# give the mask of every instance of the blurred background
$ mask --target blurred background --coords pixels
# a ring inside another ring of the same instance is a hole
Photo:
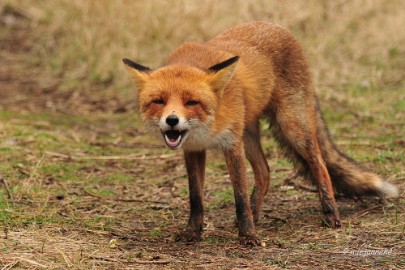
[[[276,23],[289,28],[300,41],[311,64],[313,75],[321,100],[349,104],[354,96],[366,97],[377,89],[389,93],[390,89],[404,88],[405,75],[405,2],[401,0],[360,0],[356,1],[338,0],[281,1],[257,0],[248,1],[242,0],[225,1],[207,0],[199,1],[183,0],[175,1],[155,0],[143,1],[115,0],[75,0],[23,0],[19,1],[1,0],[0,5],[0,107],[5,110],[56,111],[80,114],[96,111],[119,113],[134,110],[134,90],[128,75],[121,62],[122,57],[127,57],[147,66],[158,67],[172,49],[187,40],[205,42],[228,27],[248,21],[259,20]],[[395,98],[399,103],[394,105],[405,109],[405,103]]]

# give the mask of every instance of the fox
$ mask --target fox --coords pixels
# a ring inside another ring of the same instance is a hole
[[[225,31],[205,43],[185,42],[173,50],[161,67],[154,70],[126,58],[122,59],[134,81],[140,118],[148,132],[161,139],[170,150],[182,149],[188,178],[190,211],[187,226],[176,235],[175,241],[193,242],[202,240],[204,212],[203,201],[203,189],[205,178],[206,150],[217,149],[223,152],[234,193],[238,238],[241,244],[254,246],[263,244],[257,235],[255,226],[258,222],[264,199],[269,189],[270,171],[261,143],[259,119],[268,118],[270,130],[286,156],[293,162],[297,171],[316,185],[326,225],[332,228],[341,227],[341,221],[335,198],[335,193],[354,196],[372,195],[382,197],[394,197],[398,195],[398,189],[341,152],[332,140],[328,129],[322,116],[308,64],[301,46],[290,31],[280,25],[259,21],[238,25]],[[245,158],[250,162],[254,175],[253,191],[249,198]]]

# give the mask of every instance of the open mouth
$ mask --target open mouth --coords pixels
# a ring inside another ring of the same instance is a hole
[[[163,133],[165,140],[165,142],[168,147],[172,149],[176,149],[177,148],[181,145],[185,138],[187,134],[187,130],[180,131],[178,130],[170,130],[163,132]]]

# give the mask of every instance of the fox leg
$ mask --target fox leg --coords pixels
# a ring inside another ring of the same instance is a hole
[[[325,218],[326,225],[333,228],[340,227],[341,225],[339,214],[336,204],[332,183],[324,161],[321,154],[317,141],[313,141],[315,145],[310,147],[303,156],[307,161],[316,183],[318,187],[319,196]]]
[[[200,241],[203,227],[203,190],[205,174],[205,167],[206,153],[205,151],[197,152],[189,152],[185,151],[184,155],[189,185],[190,213],[188,224],[185,230],[176,235],[175,241],[183,241],[187,242]]]
[[[311,106],[311,102],[304,102],[301,97],[297,96],[295,101],[294,96],[292,99],[276,105],[276,109],[271,120],[273,132],[276,138],[293,158],[304,166],[309,169],[318,188],[319,196],[323,212],[325,216],[326,225],[333,228],[341,227],[340,219],[335,200],[331,179],[322,156],[318,140],[317,131],[316,115],[315,106]]]
[[[244,144],[245,148],[246,156],[250,163],[252,167],[254,174],[254,178],[255,182],[253,191],[251,195],[250,200],[254,223],[256,224],[258,222],[264,198],[267,193],[269,185],[270,177],[270,170],[265,156],[263,152],[260,140],[260,130],[259,123],[255,123],[254,125],[250,126],[245,129],[244,138]]]
[[[246,173],[244,147],[242,141],[239,145],[235,145],[232,149],[225,149],[224,153],[232,184],[234,193],[237,220],[239,232],[239,239],[242,245],[260,245],[261,243],[260,239],[256,236],[252,213],[249,200]]]

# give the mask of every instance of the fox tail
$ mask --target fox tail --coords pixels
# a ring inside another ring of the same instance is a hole
[[[318,141],[322,156],[330,176],[334,189],[337,194],[341,194],[348,197],[374,196],[385,197],[394,197],[398,196],[398,189],[393,185],[384,181],[381,177],[376,174],[371,172],[343,153],[339,150],[332,140],[328,129],[322,116],[317,99],[316,101],[316,116]],[[316,183],[308,164],[294,149],[284,136],[277,124],[274,115],[270,115],[272,120],[270,126],[276,139],[282,147],[287,155],[294,163],[299,175]]]
[[[381,177],[376,174],[371,172],[340,151],[331,139],[329,131],[322,116],[318,101],[316,101],[317,122],[318,132],[318,139],[322,155],[325,162],[335,190],[338,194],[342,194],[351,197],[367,196],[392,197],[398,196],[398,189],[393,185],[384,181]],[[308,178],[312,177],[309,169],[307,165],[303,164],[299,167],[299,172]]]

